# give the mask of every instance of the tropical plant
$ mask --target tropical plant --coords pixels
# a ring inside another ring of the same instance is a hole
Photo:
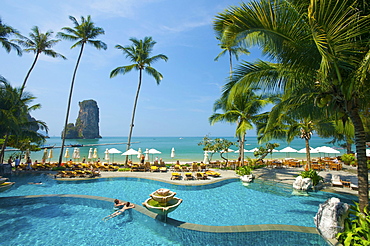
[[[370,46],[368,41],[370,20],[367,15],[370,13],[368,5],[363,1],[354,1],[344,0],[339,2],[335,0],[292,1],[282,0],[269,1],[262,0],[249,2],[238,7],[231,7],[216,17],[215,29],[224,26],[224,34],[232,37],[236,34],[244,38],[251,44],[259,45],[272,62],[257,61],[253,63],[245,63],[233,72],[232,80],[241,87],[258,86],[265,90],[279,89],[287,97],[291,97],[299,88],[303,89],[316,90],[317,105],[327,109],[327,114],[322,115],[320,119],[331,115],[339,118],[346,114],[351,120],[355,129],[356,150],[358,159],[359,199],[361,209],[368,205],[368,170],[366,164],[366,143],[364,126],[360,111],[368,110],[369,100],[370,80],[368,75],[370,67]]]
[[[63,39],[77,42],[72,45],[70,49],[80,46],[80,50],[73,73],[70,89],[66,115],[65,120],[62,136],[62,143],[61,148],[58,165],[62,164],[63,153],[65,141],[65,137],[68,121],[71,103],[72,99],[72,95],[77,71],[82,55],[86,43],[93,46],[98,50],[102,49],[107,50],[107,45],[103,42],[99,40],[95,40],[99,35],[103,35],[105,33],[103,28],[96,27],[94,21],[93,23],[89,14],[86,18],[81,16],[81,23],[78,22],[75,17],[69,15],[69,19],[73,22],[74,27],[63,27],[62,30],[66,32],[58,32],[57,36]]]
[[[244,153],[245,137],[247,130],[253,129],[253,124],[259,116],[258,115],[261,111],[266,105],[274,102],[272,96],[268,95],[256,95],[253,89],[248,90],[244,90],[236,94],[232,97],[229,97],[228,95],[230,91],[227,85],[225,85],[224,90],[222,97],[215,102],[214,107],[214,113],[221,109],[224,113],[215,113],[211,116],[209,118],[211,125],[215,124],[217,122],[226,122],[237,123],[236,133],[235,134],[239,140],[239,154],[241,158],[241,163],[244,163]]]
[[[155,79],[158,86],[163,78],[162,74],[152,67],[152,63],[161,60],[167,61],[168,57],[162,54],[151,56],[153,48],[156,43],[151,37],[145,37],[142,41],[135,38],[131,38],[132,45],[126,46],[116,45],[115,48],[122,50],[123,54],[133,63],[131,65],[123,66],[118,67],[112,70],[110,74],[110,78],[116,77],[119,74],[126,74],[134,69],[139,71],[139,77],[137,90],[132,113],[129,135],[128,136],[127,150],[129,150],[131,143],[131,138],[133,130],[135,114],[141,86],[142,82],[142,75],[143,71],[144,71]]]
[[[234,145],[235,143],[226,139],[220,138],[218,138],[212,139],[207,136],[206,136],[202,139],[204,140],[197,144],[200,145],[204,145],[203,150],[208,152],[211,154],[211,158],[214,153],[219,153],[221,158],[225,160],[227,166],[228,160],[228,159],[223,156],[223,154],[228,153],[230,146]]]
[[[257,151],[254,151],[254,156],[258,158],[256,162],[262,161],[263,163],[263,160],[267,155],[272,153],[274,149],[280,146],[280,144],[276,143],[266,143],[265,147],[261,146],[259,147]]]
[[[40,108],[40,104],[36,104],[31,106],[28,106],[35,98],[28,93],[24,93],[21,97],[21,88],[13,88],[3,77],[0,82],[0,135],[3,139],[0,154],[0,163],[3,163],[4,154],[6,146],[19,147],[23,146],[26,143],[29,148],[32,143],[41,144],[45,139],[45,137],[36,131],[40,128],[43,130],[48,130],[46,125],[44,122],[30,119],[29,113],[34,110]]]
[[[241,175],[239,176],[250,175],[252,171],[252,168],[249,166],[239,166],[236,171],[236,174]]]
[[[51,49],[52,47],[60,41],[60,39],[55,40],[51,39],[53,32],[48,30],[45,34],[40,32],[38,26],[34,26],[31,30],[33,31],[29,33],[29,38],[23,36],[19,39],[14,40],[24,47],[25,47],[24,52],[34,52],[35,56],[34,60],[29,70],[26,75],[21,88],[22,93],[24,89],[29,76],[35,65],[38,59],[40,54],[44,54],[51,57],[55,58],[59,57],[63,59],[67,58]]]
[[[300,176],[302,176],[302,178],[310,178],[312,181],[314,186],[316,186],[321,181],[323,181],[323,177],[322,177],[319,175],[318,174],[315,170],[309,169],[311,170],[303,171],[300,173]]]
[[[12,35],[19,35],[19,32],[15,29],[3,23],[1,17],[0,19],[0,42],[5,50],[9,53],[12,49],[15,49],[16,50],[18,55],[21,56],[22,54],[22,49],[16,44],[9,40],[7,39]]]
[[[349,212],[349,216],[345,219],[344,228],[344,232],[338,233],[336,237],[340,243],[346,246],[359,245],[370,245],[370,213],[367,205],[362,211],[358,203],[354,202],[356,204],[350,206]]]
[[[344,163],[348,165],[352,163],[351,162],[355,160],[355,156],[352,154],[343,154],[341,157],[341,159]]]

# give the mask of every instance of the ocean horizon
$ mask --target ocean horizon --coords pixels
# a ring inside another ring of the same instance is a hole
[[[183,162],[203,161],[204,157],[203,147],[197,144],[203,140],[203,137],[132,137],[131,142],[131,148],[137,150],[140,148],[143,152],[147,149],[155,149],[161,152],[161,154],[150,155],[150,161],[157,157],[162,159],[166,162],[174,162],[178,161]],[[127,147],[127,137],[104,137],[97,139],[65,139],[65,145],[83,145],[79,147],[80,153],[80,162],[84,158],[88,161],[88,155],[90,148],[97,149],[98,156],[102,162],[109,162],[104,159],[106,149],[116,148],[123,153]],[[341,154],[329,154],[330,156],[338,156],[345,153],[345,150],[335,145],[326,143],[331,139],[324,139],[317,136],[313,136],[310,141],[310,146],[314,148],[322,146],[328,146],[338,150]],[[51,137],[46,140],[44,147],[55,146],[53,149],[53,157],[49,160],[53,162],[58,161],[61,148],[56,148],[61,146],[62,140],[60,137]],[[275,149],[280,150],[288,146],[299,150],[306,147],[303,139],[296,138],[289,144],[284,141],[278,140],[269,141],[272,143],[277,143],[281,145]],[[266,159],[282,159],[287,158],[306,159],[306,153],[285,153],[275,152],[271,155],[267,155]],[[246,142],[245,149],[250,150],[266,144],[258,145],[256,136],[246,136]],[[124,162],[126,157],[120,154],[110,154],[109,163],[116,162],[120,163]],[[37,160],[41,162],[44,150],[36,152],[31,152],[31,158],[33,162]],[[230,160],[235,160],[239,157],[237,153],[230,152],[223,155]],[[311,158],[328,156],[328,154],[318,153],[319,154],[311,154]],[[219,153],[215,153],[212,157],[213,161],[218,160],[222,160]],[[5,151],[5,161],[14,152],[10,151]],[[136,156],[128,156],[134,163],[140,161]],[[71,157],[67,159],[71,159],[74,147],[65,147],[64,151],[68,148]],[[255,158],[252,152],[246,152],[244,157]],[[236,142],[238,138],[232,137],[221,137],[231,141]],[[175,150],[175,157],[171,159],[171,151],[173,147]],[[233,145],[229,148],[233,150],[238,150],[238,146]],[[67,160],[63,154],[63,162]]]

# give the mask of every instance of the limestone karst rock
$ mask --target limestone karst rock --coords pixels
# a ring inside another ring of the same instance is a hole
[[[66,134],[66,139],[90,139],[101,138],[99,131],[99,109],[96,101],[92,100],[85,100],[79,103],[80,108],[78,117],[75,124],[71,123],[68,124]]]

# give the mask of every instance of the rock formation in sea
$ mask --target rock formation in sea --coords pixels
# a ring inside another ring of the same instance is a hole
[[[65,139],[90,139],[101,138],[99,131],[99,109],[96,101],[92,100],[85,100],[79,103],[80,108],[78,117],[75,124],[71,123],[67,124],[66,135]]]

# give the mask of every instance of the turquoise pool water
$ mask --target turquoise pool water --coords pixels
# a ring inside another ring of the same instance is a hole
[[[345,201],[355,200],[355,197],[347,197],[321,192],[313,193],[308,197],[292,196],[290,188],[270,183],[255,182],[246,187],[242,186],[239,181],[231,180],[204,186],[178,186],[150,180],[130,178],[101,179],[89,181],[57,181],[46,175],[24,176],[12,176],[11,180],[17,182],[12,188],[0,194],[1,197],[12,196],[57,194],[71,194],[86,195],[116,198],[129,201],[139,205],[148,198],[150,193],[159,188],[168,188],[176,192],[177,196],[184,200],[180,207],[169,215],[170,218],[197,224],[219,226],[264,224],[281,224],[314,227],[313,218],[317,211],[319,204],[324,202],[329,197],[336,196]],[[297,240],[301,243],[284,243],[271,245],[327,245],[317,235],[287,232],[235,233],[209,233],[189,231],[173,227],[154,220],[136,211],[131,211],[123,216],[119,216],[105,223],[100,219],[112,212],[112,203],[87,199],[70,198],[60,201],[55,198],[36,198],[25,201],[23,205],[16,201],[12,205],[7,199],[0,202],[2,208],[0,214],[2,219],[0,225],[2,229],[1,242],[10,242],[6,245],[43,245],[52,238],[66,237],[66,240],[71,240],[77,245],[108,245],[100,242],[110,241],[109,245],[119,245],[134,239],[129,245],[198,245],[189,243],[188,239],[200,233],[202,238],[209,238],[204,245],[219,245],[220,240],[226,245],[238,245],[235,240],[250,240],[256,236],[255,245],[270,245],[258,242],[278,237],[276,235],[283,235],[282,240]],[[27,183],[42,181],[43,185],[32,185]],[[19,244],[20,239],[30,243],[24,244]]]

